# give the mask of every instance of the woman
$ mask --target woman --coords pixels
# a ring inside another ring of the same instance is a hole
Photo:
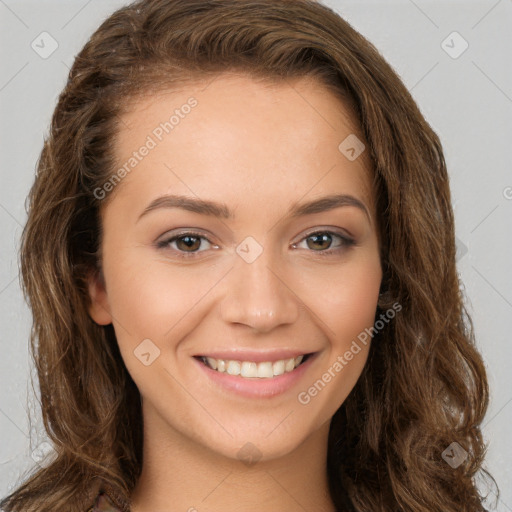
[[[39,163],[21,254],[24,285],[34,316],[32,344],[39,377],[43,418],[57,457],[2,502],[6,511],[105,510],[141,512],[166,510],[458,511],[484,511],[473,477],[481,468],[485,446],[479,429],[488,404],[487,379],[461,299],[455,263],[454,225],[447,172],[441,144],[401,81],[372,45],[329,8],[311,1],[145,0],[118,10],[101,25],[76,59],[58,103]]]

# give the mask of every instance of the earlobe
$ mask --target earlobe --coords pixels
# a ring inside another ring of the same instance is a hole
[[[94,322],[100,325],[108,325],[112,323],[112,317],[110,312],[110,308],[103,275],[101,271],[92,273],[88,276],[88,287],[90,300],[90,304],[88,310],[90,315]]]

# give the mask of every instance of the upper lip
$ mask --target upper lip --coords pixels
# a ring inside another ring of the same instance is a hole
[[[237,350],[229,349],[231,350],[216,350],[198,354],[194,357],[210,357],[214,359],[231,360],[257,362],[255,363],[266,362],[274,362],[280,360],[285,360],[312,353],[314,351],[306,351],[286,349],[278,349],[266,351],[248,350],[243,349]]]

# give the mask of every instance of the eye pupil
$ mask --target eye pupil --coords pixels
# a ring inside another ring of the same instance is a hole
[[[315,234],[308,237],[308,240],[314,239],[314,244],[318,244],[324,242],[329,242],[329,246],[331,241],[331,236],[328,234]],[[321,249],[325,249],[327,247],[318,247]],[[315,248],[310,246],[309,242],[308,241],[308,246],[311,248]]]
[[[184,246],[184,248],[189,249],[198,249],[198,247],[193,247],[195,242],[196,245],[200,241],[199,237],[186,235],[186,236],[179,237],[177,240],[177,245],[181,250]],[[180,243],[185,245],[182,247],[180,247]]]

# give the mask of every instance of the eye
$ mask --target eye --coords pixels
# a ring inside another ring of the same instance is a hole
[[[185,231],[166,238],[156,243],[157,248],[163,250],[170,250],[176,253],[177,256],[183,258],[194,258],[199,253],[204,252],[210,248],[216,249],[220,246],[211,243],[209,239],[202,233],[190,231]],[[321,230],[310,233],[302,239],[300,243],[306,242],[307,248],[321,256],[327,256],[339,253],[354,245],[356,241],[346,235],[327,230]],[[204,240],[209,246],[202,250],[199,250]],[[292,244],[293,249],[299,247],[299,244]],[[338,240],[337,244],[333,246],[333,240]]]
[[[331,231],[326,230],[322,231],[316,231],[307,235],[301,242],[306,242],[307,247],[322,256],[329,256],[341,252],[354,245],[355,245],[355,240],[345,235]],[[333,239],[338,239],[338,244],[332,247]],[[294,248],[298,247],[298,244],[292,244],[293,249]]]
[[[203,240],[210,244],[211,248],[218,248],[218,246],[213,245],[203,234],[195,232],[183,232],[170,237],[169,237],[157,242],[157,247],[164,250],[169,249],[177,253],[179,257],[194,257],[197,252],[205,252],[198,250]]]

